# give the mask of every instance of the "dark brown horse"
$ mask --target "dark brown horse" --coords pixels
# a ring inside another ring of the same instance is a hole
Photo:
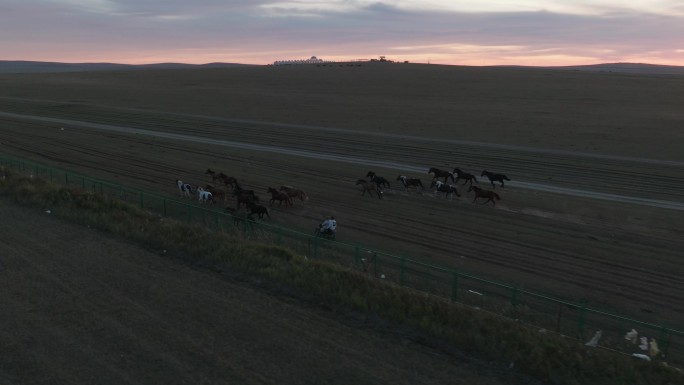
[[[275,201],[279,201],[279,206],[281,206],[284,200],[286,206],[292,206],[292,201],[288,194],[285,192],[276,190],[275,188],[269,187],[268,186],[267,192],[271,194],[270,205],[272,206]]]
[[[382,199],[383,193],[381,189],[377,184],[370,182],[369,182],[364,179],[359,179],[356,183],[357,186],[361,185],[362,191],[362,196],[364,196],[367,191],[372,198],[373,193],[375,193],[379,199]]]
[[[504,184],[504,180],[506,180],[510,181],[510,180],[506,175],[502,174],[489,172],[485,170],[483,170],[481,176],[487,176],[491,183],[494,189],[496,187],[495,186],[494,182],[496,181],[500,182],[502,188],[505,188]]]
[[[410,186],[411,187],[416,187],[416,188],[420,185],[421,189],[425,189],[420,179],[416,178],[408,178],[407,176],[399,175],[396,180],[402,182],[402,183],[408,192]]]
[[[458,168],[454,168],[453,173],[457,176],[455,182],[456,182],[460,179],[464,179],[464,181],[463,185],[470,183],[471,186],[473,181],[477,183],[479,183],[476,178],[475,175],[471,174],[472,173],[465,172]]]
[[[428,174],[434,174],[433,179],[434,179],[444,178],[444,183],[446,183],[448,178],[451,178],[452,182],[455,182],[453,175],[453,174],[447,171],[438,169],[433,167],[429,169]]]
[[[220,177],[219,174],[209,168],[208,168],[205,173],[206,174],[210,175],[212,179],[212,183],[217,183],[215,182],[220,181]]]
[[[475,192],[475,196],[473,200],[474,204],[478,198],[483,198],[488,199],[483,203],[485,204],[490,201],[491,201],[495,207],[495,203],[496,204],[494,199],[499,200],[501,199],[499,195],[492,191],[483,189],[476,186],[470,186],[467,192],[473,191]]]
[[[222,172],[218,174],[220,182],[221,181],[224,185],[233,187],[234,189],[237,185],[237,181],[236,178],[227,175]]]
[[[246,225],[248,222],[250,226],[253,230],[253,218],[252,213],[244,210],[237,209],[230,207],[225,207],[224,213],[231,215],[234,221],[234,225],[238,226],[241,225]]]
[[[371,182],[375,183],[378,187],[383,188],[390,188],[390,184],[388,180],[382,177],[376,175],[376,173],[372,171],[369,171],[365,177],[370,178]]]
[[[247,190],[243,189],[237,184],[236,187],[233,191],[233,196],[235,196],[237,200],[237,208],[244,204],[246,207],[250,203],[254,203],[259,201],[258,197],[253,190]]]
[[[302,190],[293,188],[293,187],[284,185],[280,187],[280,191],[283,191],[288,194],[289,197],[293,199],[298,198],[302,201],[307,201],[308,197],[306,193]]]

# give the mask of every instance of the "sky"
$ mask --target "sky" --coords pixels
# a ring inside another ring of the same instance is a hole
[[[170,0],[0,0],[0,60],[24,60],[78,63],[87,62],[110,62],[132,64],[178,62],[198,64],[216,62],[255,64],[270,64],[277,60],[306,59],[313,56],[326,60],[341,61],[385,57],[390,60],[451,65],[531,65],[536,66],[577,65],[621,62],[684,65],[684,0],[572,0],[550,1],[526,0]]]

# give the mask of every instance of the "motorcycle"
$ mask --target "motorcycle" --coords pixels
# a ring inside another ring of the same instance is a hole
[[[328,229],[323,231],[321,229],[323,224],[319,224],[315,229],[314,234],[315,236],[320,237],[331,240],[335,240],[336,236],[336,232],[337,231]]]

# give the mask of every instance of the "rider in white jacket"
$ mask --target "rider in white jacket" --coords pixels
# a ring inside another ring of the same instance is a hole
[[[329,235],[335,234],[337,225],[336,221],[334,217],[328,217],[320,226],[320,233],[325,234],[331,234]]]

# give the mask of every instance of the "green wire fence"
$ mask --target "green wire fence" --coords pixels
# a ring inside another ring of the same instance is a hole
[[[293,229],[252,220],[240,215],[234,215],[196,204],[192,204],[168,197],[77,173],[43,165],[33,161],[0,155],[0,165],[23,174],[41,178],[56,184],[90,191],[123,200],[159,215],[208,227],[213,230],[234,234],[246,239],[283,246],[310,258],[322,259],[365,272],[370,276],[508,317],[546,330],[575,338],[581,341],[588,341],[596,331],[603,331],[598,345],[625,353],[648,353],[639,348],[639,339],[636,345],[624,337],[631,329],[636,329],[641,337],[656,341],[661,353],[658,357],[671,363],[684,364],[684,331],[675,329],[664,323],[656,324],[641,321],[588,306],[587,302],[575,303],[525,289],[520,286],[493,281],[451,268],[438,266],[359,245],[330,240]]]

